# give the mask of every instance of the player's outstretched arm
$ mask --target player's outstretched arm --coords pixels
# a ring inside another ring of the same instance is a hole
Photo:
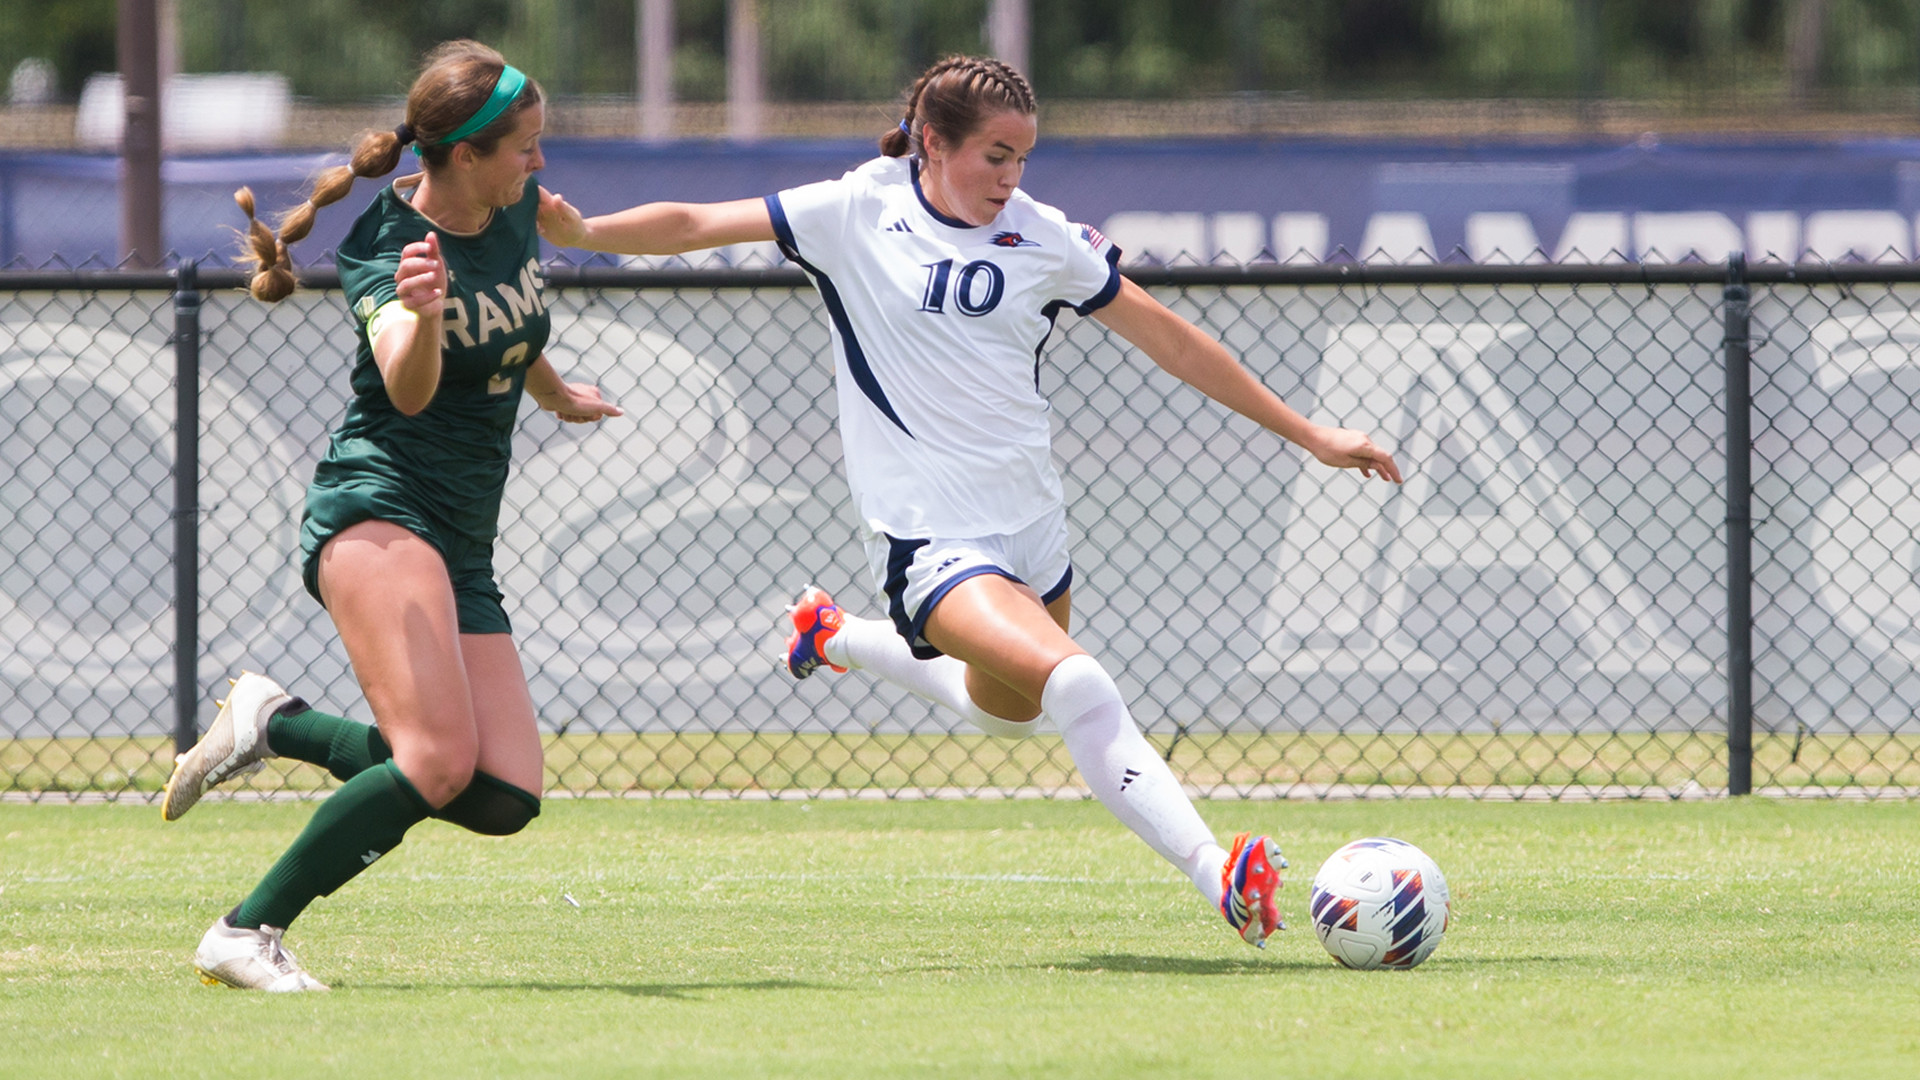
[[[748,199],[717,203],[652,202],[614,213],[587,218],[561,196],[541,188],[537,224],[541,235],[555,245],[609,253],[669,255],[739,243],[775,240],[775,234],[764,199]]]
[[[1336,467],[1359,469],[1367,478],[1377,474],[1398,484],[1402,477],[1390,454],[1376,446],[1364,432],[1315,424],[1285,404],[1210,336],[1161,304],[1137,284],[1124,278],[1114,301],[1095,312],[1093,316],[1147,354],[1160,367],[1224,405],[1308,450],[1318,461]]]

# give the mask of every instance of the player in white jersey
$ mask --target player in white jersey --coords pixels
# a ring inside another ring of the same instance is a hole
[[[870,532],[903,538],[1017,533],[1062,504],[1062,487],[1051,460],[1049,406],[1037,388],[1037,354],[1062,306],[1089,313],[1109,303],[1119,290],[1118,251],[1103,238],[1014,189],[988,228],[973,227],[928,203],[914,159],[880,157],[837,179],[769,195],[765,201],[780,246],[814,276],[834,325],[844,455],[860,518]]]
[[[770,239],[812,276],[832,320],[841,431],[850,489],[867,534],[868,556],[891,622],[848,617],[824,591],[809,586],[795,605],[787,661],[799,679],[822,667],[865,669],[953,710],[991,735],[1026,736],[1050,717],[1087,785],[1111,812],[1188,877],[1245,940],[1259,946],[1281,924],[1274,895],[1285,861],[1272,839],[1242,832],[1228,851],[1219,846],[1164,761],[1141,735],[1112,677],[1070,637],[1071,578],[1062,487],[1051,462],[1047,403],[1037,390],[1039,355],[1060,309],[1095,317],[1175,376],[1333,465],[1399,482],[1395,461],[1363,433],[1313,424],[1284,404],[1213,340],[1118,274],[1119,253],[1103,236],[1022,194],[1017,185],[1037,135],[1034,98],[1023,77],[995,59],[951,56],[930,68],[911,88],[905,120],[881,141],[882,156],[841,177],[756,199],[714,204],[654,203],[587,220],[558,196],[543,194],[541,229],[556,244],[630,254],[665,254]]]

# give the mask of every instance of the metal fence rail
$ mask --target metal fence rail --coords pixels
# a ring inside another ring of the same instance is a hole
[[[1426,793],[1679,796],[1704,790],[1909,795],[1920,791],[1920,317],[1920,265],[1758,266],[1731,265],[1141,267],[1132,276],[1229,346],[1277,392],[1310,416],[1379,432],[1409,475],[1400,489],[1325,469],[1169,378],[1090,319],[1062,323],[1041,367],[1075,534],[1076,636],[1115,673],[1142,723],[1190,787],[1212,796]],[[826,319],[798,271],[551,268],[546,296],[556,323],[549,354],[564,373],[595,379],[630,415],[586,430],[525,418],[495,557],[547,742],[551,791],[747,795],[1080,793],[1058,740],[998,741],[858,673],[793,683],[776,665],[781,608],[803,581],[824,584],[856,613],[877,615],[838,464]],[[306,479],[345,403],[351,339],[336,282],[322,272],[282,305],[253,303],[230,271],[166,275],[98,271],[0,272],[0,501],[0,794],[150,798],[231,671],[263,669],[328,710],[371,720],[325,614],[299,586],[295,539]],[[320,770],[274,762],[237,790],[324,792]]]

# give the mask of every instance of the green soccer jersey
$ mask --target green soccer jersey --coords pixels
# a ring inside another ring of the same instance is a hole
[[[510,440],[528,367],[541,354],[551,329],[542,294],[536,228],[537,182],[530,178],[518,203],[499,209],[480,233],[464,236],[441,230],[409,204],[410,189],[390,184],[361,215],[337,251],[338,268],[359,340],[351,381],[355,396],[318,469],[310,498],[376,487],[385,498],[399,498],[427,519],[427,525],[478,541],[493,538],[508,470]],[[404,246],[423,239],[429,230],[437,232],[450,279],[443,312],[442,377],[429,405],[413,417],[400,413],[391,403],[370,346],[369,325],[386,305],[397,302],[395,275]]]

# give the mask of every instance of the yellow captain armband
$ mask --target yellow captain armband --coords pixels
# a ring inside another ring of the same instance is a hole
[[[375,309],[367,319],[367,341],[373,343],[385,329],[405,323],[418,322],[418,313],[408,308],[398,299],[387,302]]]

